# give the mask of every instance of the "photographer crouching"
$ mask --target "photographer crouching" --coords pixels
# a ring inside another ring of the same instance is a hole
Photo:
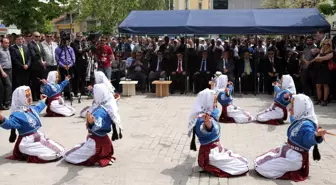
[[[60,33],[61,39],[60,45],[56,48],[55,53],[55,55],[61,77],[61,81],[62,81],[66,78],[65,77],[70,75],[72,77],[69,83],[65,89],[64,90],[64,96],[66,100],[71,100],[71,85],[73,85],[73,84],[72,80],[74,76],[74,72],[75,56],[73,48],[69,46],[70,36],[70,35],[71,34],[62,32]]]

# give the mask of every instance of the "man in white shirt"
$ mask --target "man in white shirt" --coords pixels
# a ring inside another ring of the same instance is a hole
[[[57,63],[55,57],[55,51],[57,47],[58,47],[56,42],[53,42],[53,35],[49,33],[48,32],[45,36],[46,40],[42,42],[41,42],[44,52],[45,50],[46,67],[46,71],[47,75],[50,71],[54,71],[57,70]]]

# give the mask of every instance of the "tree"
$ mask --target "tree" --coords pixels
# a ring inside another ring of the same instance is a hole
[[[0,6],[0,17],[3,21],[1,22],[7,26],[12,24],[16,25],[22,32],[43,31],[51,31],[50,21],[53,19],[58,17],[64,13],[64,11],[67,11],[67,8],[61,8],[60,6],[68,3],[68,0],[37,0],[4,0],[6,1],[1,1]]]
[[[261,5],[261,7],[266,8],[271,8],[275,9],[282,8],[310,8],[317,7],[319,4],[324,3],[329,1],[327,0],[262,0]]]
[[[323,3],[318,6],[319,9],[321,13],[323,13],[325,15],[334,15],[336,12],[336,0],[332,0],[334,1],[330,4],[331,3]]]
[[[165,4],[166,0],[98,0],[82,0],[78,7],[80,13],[77,21],[81,22],[89,18],[99,21],[101,24],[94,29],[99,30],[105,32],[114,32],[117,27],[126,17],[132,10],[159,10],[166,9],[169,7]],[[93,30],[88,30],[91,31]]]

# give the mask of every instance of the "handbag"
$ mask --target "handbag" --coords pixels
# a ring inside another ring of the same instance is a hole
[[[335,64],[334,60],[330,60],[328,63],[328,67],[330,71],[336,71],[336,62]]]

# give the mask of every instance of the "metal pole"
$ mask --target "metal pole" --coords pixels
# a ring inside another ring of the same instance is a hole
[[[70,34],[72,37],[72,27],[73,21],[72,16],[72,12],[70,12]]]
[[[258,91],[257,90],[258,87],[257,82],[258,84],[257,75],[258,70],[257,72],[258,61],[260,57],[259,53],[257,50],[256,57],[254,59],[254,95],[256,96]],[[255,43],[258,43],[258,37],[256,34],[255,39]]]

